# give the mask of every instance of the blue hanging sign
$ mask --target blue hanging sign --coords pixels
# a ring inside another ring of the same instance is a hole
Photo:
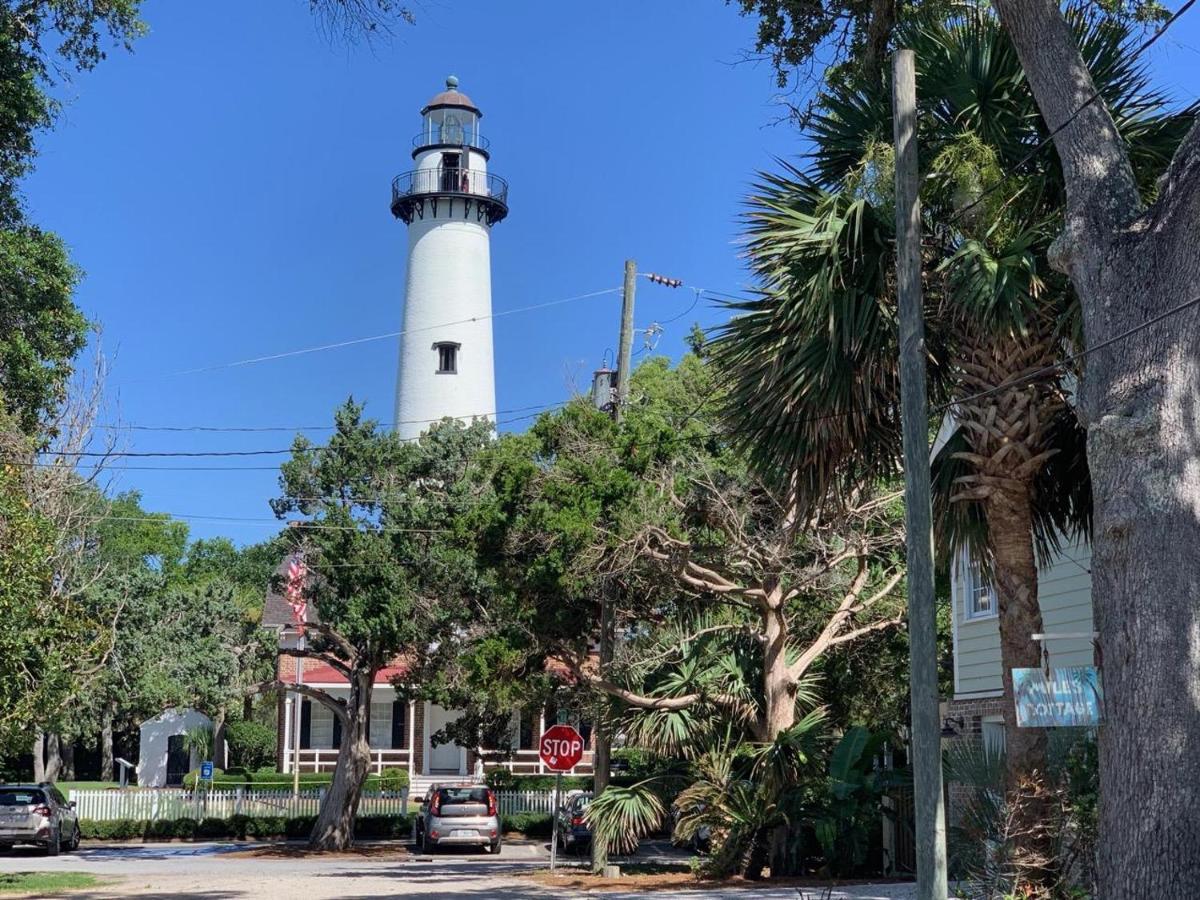
[[[1018,727],[1092,727],[1100,724],[1102,696],[1099,671],[1094,665],[1045,670],[1040,668],[1013,668],[1012,673],[1017,722]]]
[[[206,780],[213,780],[214,766],[212,761],[202,761],[200,768],[200,778]]]

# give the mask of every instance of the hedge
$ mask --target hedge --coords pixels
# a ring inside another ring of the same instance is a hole
[[[263,769],[252,771],[235,767],[225,771],[215,769],[212,783],[213,789],[228,790],[245,787],[263,790],[291,790],[294,776],[288,773],[281,773],[273,769]],[[409,773],[404,769],[385,768],[380,775],[368,774],[363,790],[374,791],[399,791],[409,787]],[[314,789],[331,785],[333,772],[301,772],[299,778],[300,788]],[[184,776],[184,788],[194,789],[199,771],[193,771]]]
[[[316,816],[285,817],[252,817],[239,815],[224,819],[219,818],[160,820],[119,819],[115,820],[80,819],[80,830],[84,838],[97,840],[172,839],[196,840],[228,839],[304,838],[310,834],[316,820]],[[366,816],[356,819],[355,836],[359,838],[394,839],[407,837],[411,834],[412,817],[408,815],[394,816]]]
[[[549,837],[552,833],[552,817],[545,813],[526,812],[501,816],[502,832],[506,833],[514,831],[521,833],[528,837]]]

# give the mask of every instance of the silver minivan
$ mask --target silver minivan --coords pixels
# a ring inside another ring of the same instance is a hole
[[[418,848],[423,852],[449,846],[478,846],[497,854],[501,846],[501,825],[498,813],[498,799],[495,791],[483,784],[432,785],[416,823]]]
[[[73,803],[69,803],[52,783],[29,785],[0,785],[0,849],[8,850],[15,844],[32,844],[43,847],[49,855],[56,855],[62,850],[74,850],[78,848],[81,836],[78,820]]]

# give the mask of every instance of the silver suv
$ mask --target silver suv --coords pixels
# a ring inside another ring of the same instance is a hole
[[[488,849],[493,853],[499,853],[501,846],[501,825],[498,813],[498,799],[495,791],[483,784],[432,785],[416,822],[417,844],[422,853],[447,846],[476,846]]]
[[[61,849],[74,850],[78,848],[81,836],[74,803],[69,803],[52,783],[27,785],[0,785],[0,849],[8,850],[15,844],[33,844],[43,847],[49,855],[57,855]]]

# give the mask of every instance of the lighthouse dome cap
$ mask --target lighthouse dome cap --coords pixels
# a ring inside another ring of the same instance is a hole
[[[421,111],[422,115],[435,108],[458,107],[470,110],[481,115],[479,109],[466,94],[458,90],[458,77],[451,75],[446,78],[446,89],[435,95]]]

